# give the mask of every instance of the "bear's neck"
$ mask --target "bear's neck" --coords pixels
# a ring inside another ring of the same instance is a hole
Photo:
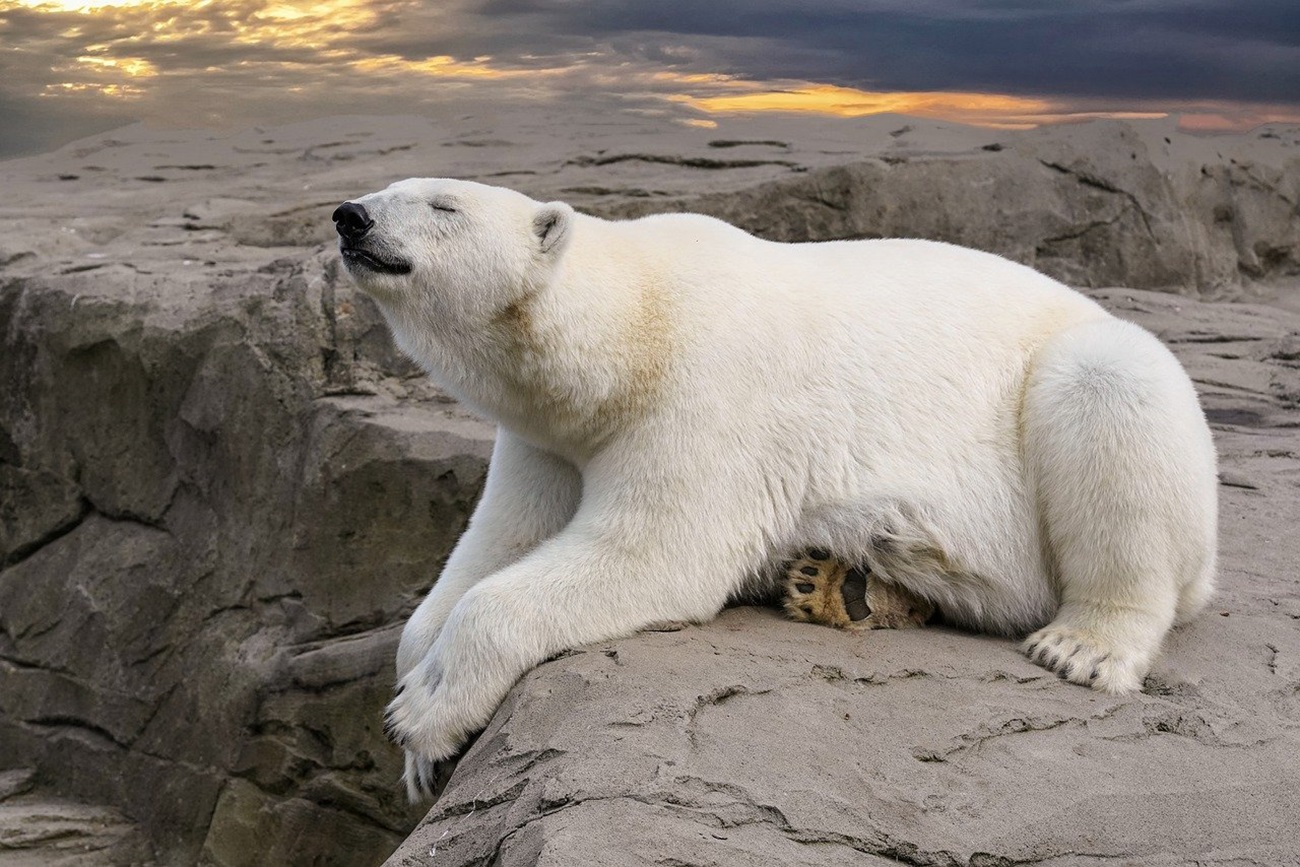
[[[564,267],[550,283],[527,291],[514,303],[502,309],[479,335],[443,335],[439,338],[409,340],[410,333],[434,334],[432,329],[408,328],[402,347],[417,358],[443,387],[467,405],[533,443],[582,465],[600,449],[601,445],[644,413],[663,383],[670,355],[669,305],[661,281],[642,275],[617,274],[576,259],[570,250]]]

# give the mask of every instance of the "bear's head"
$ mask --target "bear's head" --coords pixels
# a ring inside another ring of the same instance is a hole
[[[451,179],[408,179],[340,205],[333,213],[342,257],[348,270],[360,288],[389,308],[446,326],[464,328],[487,321],[547,283],[571,238],[574,212],[561,202],[543,203],[506,189]]]

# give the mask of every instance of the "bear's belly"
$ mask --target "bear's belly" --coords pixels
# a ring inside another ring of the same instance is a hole
[[[862,412],[843,415],[835,435],[811,435],[806,442],[809,456],[803,526],[794,532],[797,539],[830,539],[838,557],[874,557],[896,583],[938,604],[950,621],[992,632],[1028,631],[1045,623],[1056,606],[1056,594],[1041,543],[1037,499],[1023,462],[1018,435],[1018,377],[1009,377],[1004,388],[977,395],[978,389],[954,389],[951,402],[938,406],[902,400],[891,407],[889,395],[861,394]]]
[[[1008,482],[990,475],[969,484],[939,483],[915,474],[909,479],[864,479],[857,497],[823,505],[816,510],[823,530],[829,526],[831,537],[844,541],[836,546],[839,556],[872,558],[898,583],[924,597],[939,602],[949,618],[969,626],[996,631],[1031,629],[1043,624],[1055,605],[1055,593],[1043,555],[1036,504],[1023,482]]]

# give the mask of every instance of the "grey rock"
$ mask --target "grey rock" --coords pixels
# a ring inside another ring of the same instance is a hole
[[[1022,136],[995,151],[976,154],[891,156],[811,171],[742,190],[651,200],[632,199],[596,209],[612,217],[685,210],[718,216],[773,241],[811,241],[891,237],[931,238],[994,252],[1033,267],[1074,286],[1117,286],[1222,295],[1252,280],[1276,280],[1300,275],[1300,155],[1289,156],[1277,169],[1234,160],[1168,166],[1149,151],[1156,146],[1127,124],[1104,124],[1080,143],[1055,129]]]
[[[35,795],[24,795],[17,797],[0,799],[0,867],[117,867],[128,864],[143,867],[153,863],[148,841],[137,826],[113,809],[100,806],[91,806],[58,798]]]
[[[34,785],[35,771],[30,768],[19,768],[0,772],[0,803],[15,796],[24,794],[31,790]]]
[[[332,255],[304,255],[210,277],[158,279],[127,269],[17,278],[0,287],[6,342],[0,373],[11,386],[0,398],[0,426],[5,432],[5,568],[0,573],[0,767],[35,766],[42,786],[87,802],[116,805],[140,826],[164,863],[374,863],[397,844],[418,814],[399,795],[400,757],[382,738],[379,721],[390,689],[395,631],[426,590],[466,520],[482,480],[492,432],[426,386],[406,382],[411,367],[378,341],[379,314],[338,279]],[[282,841],[248,848],[249,839]]]

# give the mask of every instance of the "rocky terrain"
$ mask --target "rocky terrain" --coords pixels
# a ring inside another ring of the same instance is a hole
[[[481,118],[446,125],[413,118],[348,118],[230,134],[132,127],[0,167],[0,332],[0,864],[366,865],[391,864],[1094,864],[1279,864],[1300,862],[1293,826],[1300,809],[1300,542],[1300,219],[1300,128],[1273,126],[1234,138],[1191,138],[1168,122],[1102,123],[1011,133],[888,117],[852,122],[728,121],[716,130],[669,128],[653,119]],[[1025,662],[1007,642],[941,629],[854,637],[742,607],[711,624],[578,650],[529,674],[463,760],[425,821],[398,794],[399,757],[379,731],[397,634],[465,523],[482,481],[493,432],[436,391],[393,348],[373,306],[339,274],[328,215],[337,202],[409,175],[451,175],[501,183],[613,217],[679,208],[713,213],[776,240],[917,235],[996,250],[1080,286],[1168,341],[1197,380],[1222,453],[1222,592],[1210,612],[1177,634],[1142,695],[1116,700],[1063,684]]]

